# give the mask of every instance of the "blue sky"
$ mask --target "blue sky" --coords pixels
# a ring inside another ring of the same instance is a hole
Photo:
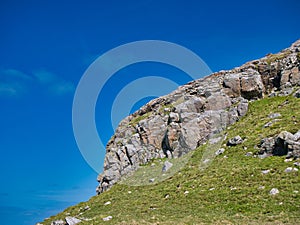
[[[189,48],[201,57],[213,71],[232,68],[240,65],[249,60],[259,58],[271,52],[275,53],[300,38],[299,21],[300,2],[296,0],[252,1],[186,1],[157,0],[131,1],[34,1],[2,0],[0,4],[0,157],[1,184],[0,189],[0,218],[4,224],[31,224],[77,202],[86,200],[95,194],[96,174],[83,159],[77,147],[72,128],[72,104],[74,92],[83,73],[96,58],[107,51],[122,44],[134,41],[152,39],[173,42]],[[182,84],[188,81],[185,75],[173,68],[157,64],[146,63],[122,69],[107,84],[100,95],[107,101],[101,107],[97,105],[96,122],[106,129],[99,131],[102,141],[106,142],[114,131],[108,122],[112,102],[119,90],[129,81],[138,77],[162,74],[173,79]],[[133,108],[140,105],[142,101]]]

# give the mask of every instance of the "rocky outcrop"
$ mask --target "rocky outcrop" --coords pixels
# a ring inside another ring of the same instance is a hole
[[[194,149],[208,140],[212,136],[221,132],[229,125],[236,122],[248,112],[248,101],[259,99],[265,96],[286,95],[291,94],[300,83],[300,39],[290,47],[274,55],[270,54],[262,59],[249,62],[242,66],[232,70],[215,73],[205,78],[193,81],[180,87],[168,95],[153,100],[131,115],[121,121],[115,133],[106,146],[107,151],[105,160],[103,173],[98,176],[99,185],[96,192],[100,193],[108,189],[125,175],[137,169],[140,164],[144,164],[154,158],[179,157]]]
[[[288,159],[289,158],[300,158],[300,129],[297,133],[293,134],[289,132],[285,131],[282,132],[276,136],[275,137],[265,138],[261,140],[260,149],[259,154],[269,156],[282,156],[286,155]]]

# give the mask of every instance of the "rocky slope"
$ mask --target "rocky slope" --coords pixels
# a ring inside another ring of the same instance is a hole
[[[104,167],[104,172],[98,176],[99,185],[97,189],[98,194],[107,190],[125,175],[136,170],[140,164],[144,164],[152,159],[170,157],[179,157],[194,149],[202,144],[215,134],[220,133],[229,125],[234,123],[247,113],[249,101],[260,99],[266,96],[283,96],[291,94],[296,86],[300,86],[300,39],[290,47],[276,54],[270,54],[263,58],[249,62],[238,68],[232,70],[215,73],[205,78],[193,81],[179,88],[170,94],[151,101],[133,114],[121,121],[114,135],[106,146],[107,150]]]

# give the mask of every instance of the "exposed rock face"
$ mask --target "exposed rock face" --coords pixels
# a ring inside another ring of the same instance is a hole
[[[121,121],[114,135],[106,146],[107,151],[104,166],[104,172],[98,176],[99,185],[96,192],[101,193],[108,189],[125,175],[137,169],[139,165],[145,163],[154,158],[179,157],[194,149],[208,140],[211,136],[220,132],[246,114],[248,109],[248,101],[262,98],[270,93],[274,96],[291,94],[296,86],[300,86],[300,39],[289,48],[274,55],[269,55],[259,60],[251,61],[240,67],[232,70],[215,73],[205,78],[193,81],[179,88],[168,95],[153,100],[131,115]]]

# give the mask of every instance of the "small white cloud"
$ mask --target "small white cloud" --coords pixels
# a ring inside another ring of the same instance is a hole
[[[61,82],[54,84],[51,86],[50,85],[50,89],[54,94],[58,95],[62,95],[66,94],[73,93],[75,89],[74,85],[70,82],[65,81],[61,81]]]
[[[12,69],[8,69],[4,70],[0,70],[0,96],[4,96],[8,97],[15,96],[15,97],[23,94],[27,91],[27,87],[28,81],[31,81],[32,79],[30,76],[20,71]]]
[[[57,95],[62,95],[72,93],[74,92],[75,88],[74,84],[70,82],[63,79],[55,74],[50,72],[46,70],[39,70],[34,72],[31,76],[20,71],[13,69],[8,69],[2,70],[0,68],[0,96],[10,97],[14,96],[18,96],[23,94],[27,92],[27,90],[30,86],[29,85],[34,83],[44,87],[46,89],[52,94]]]
[[[13,87],[10,85],[4,84],[0,84],[0,96],[17,96],[18,94],[18,93],[17,89]]]
[[[28,75],[18,70],[12,69],[4,69],[6,70],[1,70],[0,73],[0,82],[3,79],[13,80],[14,79],[28,80],[32,80],[31,76]]]
[[[48,71],[44,70],[38,70],[33,73],[33,75],[37,80],[39,83],[44,84],[49,84],[57,82],[58,79],[59,81],[59,78],[54,74]]]
[[[35,72],[34,71],[34,76],[40,84],[48,86],[49,91],[54,94],[58,95],[62,95],[70,93],[73,93],[75,89],[74,85],[71,82],[63,80],[62,78],[56,75],[55,74],[45,70],[40,70]]]

